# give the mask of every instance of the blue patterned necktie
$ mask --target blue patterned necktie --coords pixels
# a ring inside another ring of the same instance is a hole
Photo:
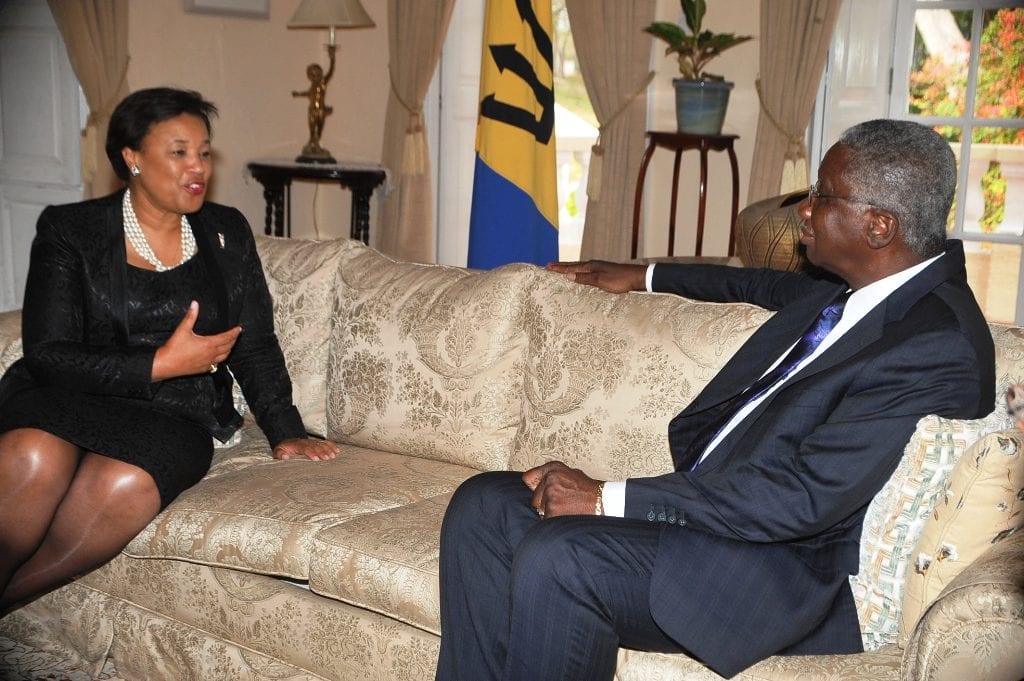
[[[688,451],[687,457],[678,465],[677,470],[695,470],[706,447],[745,405],[761,396],[774,385],[783,380],[804,360],[811,355],[840,320],[850,292],[846,292],[821,311],[815,321],[801,337],[787,355],[773,368],[756,381],[721,406],[719,416],[708,424],[694,440]]]

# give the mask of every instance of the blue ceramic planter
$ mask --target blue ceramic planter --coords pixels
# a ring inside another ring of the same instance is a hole
[[[734,85],[733,82],[708,80],[702,81],[691,81],[675,78],[673,82],[676,94],[676,106],[677,126],[678,132],[706,135],[720,135],[723,124],[730,92]]]

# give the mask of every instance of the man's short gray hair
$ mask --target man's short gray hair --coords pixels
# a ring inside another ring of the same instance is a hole
[[[849,151],[846,177],[856,196],[891,212],[898,218],[903,240],[920,257],[928,259],[944,251],[947,219],[954,197],[957,177],[956,160],[948,142],[932,129],[914,122],[888,119],[876,119],[859,124],[846,130],[837,143],[847,146]]]

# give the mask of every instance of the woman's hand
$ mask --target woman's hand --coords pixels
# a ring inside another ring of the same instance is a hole
[[[237,326],[219,334],[203,336],[194,333],[194,328],[199,312],[198,302],[192,301],[189,308],[169,339],[157,349],[153,362],[152,377],[153,382],[175,377],[212,372],[219,363],[227,359],[241,331],[241,327]]]
[[[294,438],[281,441],[273,450],[273,458],[281,460],[285,460],[304,457],[314,461],[325,461],[335,459],[340,450],[335,442],[313,438]]]
[[[598,260],[593,260],[584,262],[557,262],[548,264],[546,269],[562,274],[569,280],[582,284],[590,285],[612,293],[622,293],[630,291],[641,291],[646,290],[646,265],[621,264]]]

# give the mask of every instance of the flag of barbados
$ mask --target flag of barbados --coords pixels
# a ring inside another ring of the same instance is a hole
[[[558,258],[557,201],[551,28],[552,16],[550,0],[487,0],[480,82],[480,101],[476,142],[476,159],[471,211],[468,266],[473,268],[488,269],[511,262],[527,262],[543,265]]]

